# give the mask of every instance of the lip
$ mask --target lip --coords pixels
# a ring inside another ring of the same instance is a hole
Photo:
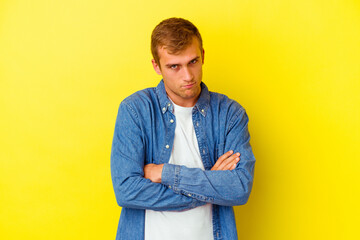
[[[195,84],[196,83],[192,83],[192,84],[185,85],[184,88],[188,89],[193,87]]]

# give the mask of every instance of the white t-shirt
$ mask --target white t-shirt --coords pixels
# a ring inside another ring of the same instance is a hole
[[[213,240],[212,207],[211,203],[206,205],[183,211],[160,211],[146,210],[145,217],[145,240]],[[174,143],[169,163],[179,165],[183,165],[190,168],[200,168],[204,171],[204,168],[199,151],[198,144],[192,120],[192,113],[193,107],[182,107],[174,104],[174,112],[176,119],[176,123]]]

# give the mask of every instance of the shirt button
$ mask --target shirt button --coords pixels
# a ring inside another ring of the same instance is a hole
[[[168,145],[164,146],[168,149],[170,146]]]
[[[204,109],[202,109],[201,112],[204,113]]]
[[[172,119],[171,118],[170,123],[173,123],[175,121]]]
[[[199,123],[197,121],[196,126],[199,126]]]
[[[171,104],[169,102],[167,106],[169,106],[170,108]]]
[[[171,188],[171,186],[169,185],[170,190]]]
[[[191,194],[188,194],[189,197],[191,197]]]
[[[165,111],[166,109],[164,106],[162,110]]]

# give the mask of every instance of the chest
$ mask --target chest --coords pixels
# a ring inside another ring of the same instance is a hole
[[[176,131],[185,131],[187,136],[193,136],[197,142],[197,149],[205,170],[210,169],[215,163],[219,156],[223,154],[223,148],[226,133],[225,130],[225,123],[221,121],[221,117],[215,116],[209,112],[205,117],[195,110],[190,114],[191,121],[188,117],[178,116],[168,110],[165,114],[153,114],[151,119],[144,124],[144,134],[143,139],[146,150],[146,164],[151,163],[160,164],[169,162],[174,145],[175,135]]]

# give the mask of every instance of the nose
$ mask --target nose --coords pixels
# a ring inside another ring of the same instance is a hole
[[[193,75],[189,68],[188,67],[184,67],[183,70],[183,80],[188,81],[192,81],[193,79]]]

